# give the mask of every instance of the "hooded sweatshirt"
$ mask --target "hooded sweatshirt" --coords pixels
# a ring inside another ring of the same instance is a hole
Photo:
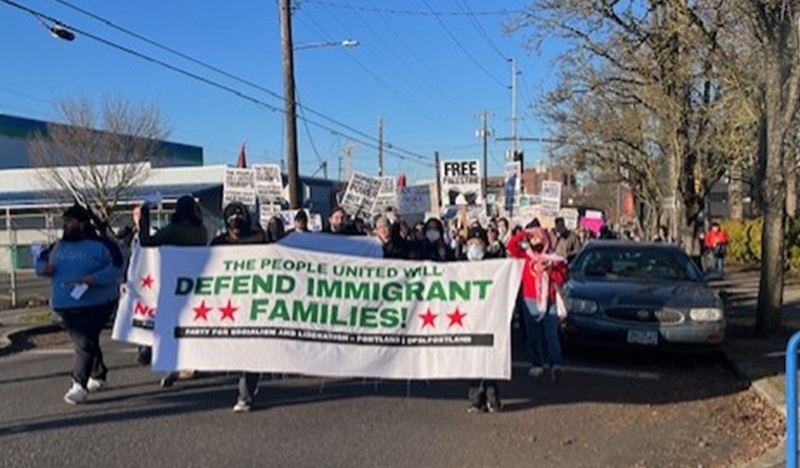
[[[540,229],[535,229],[534,234],[544,245],[543,253],[530,255],[520,244],[528,241],[528,233],[523,230],[510,238],[507,247],[508,252],[511,257],[525,260],[522,277],[523,298],[527,300],[535,300],[540,311],[546,310],[549,304],[554,303],[556,295],[556,287],[564,284],[567,276],[566,262],[561,257],[547,253],[549,249],[549,237],[546,232]],[[544,266],[548,261],[552,264],[549,269]]]

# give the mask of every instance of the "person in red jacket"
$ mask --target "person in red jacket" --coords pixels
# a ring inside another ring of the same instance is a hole
[[[720,275],[724,275],[724,258],[726,255],[728,240],[726,232],[721,227],[718,223],[713,223],[710,230],[705,235],[704,240],[704,244],[707,249],[713,253],[714,262],[713,271]]]
[[[562,358],[559,337],[559,320],[556,308],[556,288],[564,284],[567,276],[567,264],[564,258],[551,253],[549,237],[546,231],[538,227],[536,219],[508,240],[507,250],[510,256],[525,260],[522,278],[522,289],[525,314],[523,314],[527,333],[527,341],[532,353],[532,366],[528,374],[532,377],[541,377],[548,371],[551,379],[555,381],[562,370]]]

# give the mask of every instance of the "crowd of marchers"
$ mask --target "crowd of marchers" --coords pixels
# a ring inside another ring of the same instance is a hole
[[[373,236],[383,245],[383,258],[439,262],[474,261],[511,257],[523,260],[524,266],[520,288],[519,315],[532,358],[529,376],[536,378],[548,378],[555,382],[563,371],[559,332],[559,291],[567,278],[567,263],[591,238],[612,239],[616,237],[607,227],[595,234],[587,229],[569,230],[563,218],[557,218],[552,229],[543,229],[536,218],[521,225],[513,225],[505,218],[490,218],[483,223],[468,219],[466,210],[448,221],[435,217],[410,225],[391,210],[374,218],[350,217],[343,208],[335,208],[326,221],[323,232],[336,235]],[[100,346],[100,333],[116,309],[125,272],[123,250],[105,231],[89,209],[76,204],[63,213],[63,234],[59,240],[42,251],[36,260],[36,273],[51,278],[51,306],[69,333],[75,349],[72,383],[63,398],[68,404],[85,403],[90,393],[104,390],[108,373]],[[300,209],[288,230],[280,216],[272,217],[262,226],[254,220],[246,205],[231,202],[222,211],[224,229],[210,235],[204,224],[200,208],[191,196],[179,198],[169,224],[154,232],[150,229],[147,211],[136,218],[132,232],[142,247],[207,245],[222,248],[226,245],[275,243],[292,232],[309,232],[308,214]],[[498,382],[477,379],[469,384],[469,412],[496,412],[502,409]],[[261,378],[260,374],[243,372],[240,377],[234,412],[247,412],[252,408]],[[706,244],[723,259],[727,239],[716,225],[705,237]],[[163,387],[171,387],[180,377],[189,378],[193,373],[184,371],[165,374],[160,382]],[[151,361],[151,349],[140,346],[136,361],[146,366]]]

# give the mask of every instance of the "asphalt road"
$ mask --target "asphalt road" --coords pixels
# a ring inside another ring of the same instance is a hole
[[[111,388],[92,397],[90,403],[74,408],[61,400],[70,383],[69,372],[72,356],[68,346],[36,349],[0,358],[0,466],[10,467],[103,466],[126,467],[180,466],[421,467],[545,466],[717,466],[729,464],[757,436],[746,433],[755,421],[737,421],[736,408],[742,397],[742,385],[721,357],[679,358],[615,352],[573,351],[568,356],[568,371],[557,385],[527,378],[524,363],[516,361],[514,380],[500,384],[506,406],[502,414],[467,414],[466,382],[330,380],[302,377],[262,381],[256,410],[245,415],[231,412],[236,396],[236,375],[214,375],[178,382],[172,389],[160,389],[157,375],[135,364],[132,347],[107,341],[105,345]]]

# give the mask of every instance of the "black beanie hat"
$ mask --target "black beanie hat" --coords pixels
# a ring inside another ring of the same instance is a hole
[[[76,203],[63,213],[62,218],[71,218],[76,220],[80,222],[90,222],[90,215],[87,209]]]

